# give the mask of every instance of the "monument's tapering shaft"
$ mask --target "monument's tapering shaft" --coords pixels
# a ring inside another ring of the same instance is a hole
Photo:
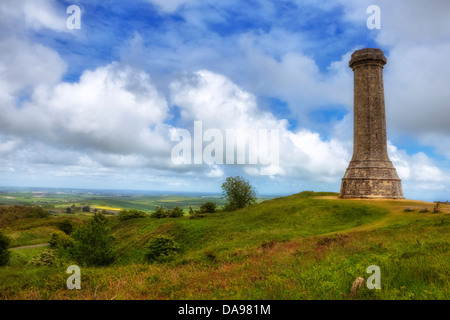
[[[340,198],[403,198],[401,183],[396,171],[388,157],[386,142],[386,124],[383,79],[383,67],[387,61],[383,53],[380,49],[369,48],[355,51],[352,55],[349,65],[354,70],[354,135],[353,156],[342,180]]]

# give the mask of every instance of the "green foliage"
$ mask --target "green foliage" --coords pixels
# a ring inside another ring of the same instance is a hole
[[[41,252],[40,252],[38,256],[34,257],[31,261],[31,264],[38,266],[53,266],[56,264],[57,258],[55,252],[55,250],[45,250]]]
[[[52,233],[48,242],[52,248],[58,248],[65,249],[70,248],[74,246],[74,242],[73,238],[66,234],[58,231],[59,232],[54,232]]]
[[[189,206],[189,219],[195,219],[202,218],[206,217],[206,212],[199,210],[194,211],[191,206],[190,208]]]
[[[118,218],[120,221],[124,221],[129,219],[138,218],[144,218],[148,215],[145,212],[133,209],[129,210],[121,210],[119,213]]]
[[[216,209],[217,205],[215,202],[207,202],[203,204],[202,204],[200,208],[200,212],[205,213],[214,213]]]
[[[169,218],[176,218],[181,217],[185,214],[184,213],[183,209],[176,205],[173,209],[169,210],[162,206],[158,206],[153,213],[150,214],[150,217],[158,219],[171,217]]]
[[[5,225],[11,222],[19,219],[28,218],[45,218],[49,216],[49,212],[41,207],[29,206],[24,206],[17,205],[13,206],[5,207],[0,207],[0,226]]]
[[[100,223],[100,222],[104,223],[108,222],[107,221],[104,215],[100,213],[95,213],[93,217],[91,219],[95,222]]]
[[[73,233],[73,237],[75,240],[75,245],[71,250],[72,255],[78,263],[90,266],[95,266],[108,265],[114,261],[115,257],[115,252],[112,245],[113,238],[110,233],[110,230],[107,224],[106,218],[100,214],[95,214],[95,216],[87,221]]]
[[[5,265],[9,262],[10,258],[10,252],[8,249],[9,243],[10,245],[10,239],[4,235],[0,232],[0,266],[4,266]]]
[[[189,216],[189,219],[193,219],[204,218],[208,215],[206,213],[202,213],[198,211],[197,210],[194,214]]]
[[[49,212],[41,207],[31,207],[28,214],[27,215],[28,218],[45,218],[49,216]]]
[[[206,213],[198,211],[195,211],[193,215],[192,213],[189,217],[189,219],[193,219],[204,218],[208,215]]]
[[[230,211],[243,208],[249,205],[256,203],[256,192],[253,188],[248,181],[241,177],[238,176],[234,177],[227,177],[226,182],[222,183],[223,195],[228,202],[224,209]]]
[[[147,251],[145,256],[147,260],[151,262],[158,261],[158,262],[169,261],[175,257],[180,248],[178,244],[172,237],[165,235],[157,235],[148,245]]]
[[[74,225],[72,221],[67,219],[62,221],[61,221],[57,223],[56,227],[67,235],[69,235],[73,232],[74,228]]]
[[[72,208],[71,207],[67,207],[66,209],[66,213],[72,213]]]
[[[82,210],[84,212],[90,212],[90,207],[91,206],[87,205],[83,207]]]
[[[162,206],[158,206],[153,213],[151,213],[150,217],[159,219],[168,217],[168,213],[166,209]]]
[[[172,218],[175,218],[182,217],[184,214],[183,210],[178,206],[175,206],[174,208],[168,211],[168,216]]]

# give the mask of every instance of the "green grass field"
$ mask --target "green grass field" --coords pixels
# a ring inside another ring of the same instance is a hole
[[[441,206],[441,213],[433,213],[433,204],[410,200],[341,200],[333,193],[302,192],[288,197],[272,199],[238,211],[213,213],[202,219],[176,218],[153,219],[148,217],[120,221],[114,217],[108,217],[118,257],[109,267],[81,267],[82,289],[73,291],[66,288],[66,268],[74,261],[62,261],[55,267],[38,267],[27,263],[46,247],[13,250],[10,264],[0,268],[0,299],[288,299],[450,299],[450,244],[448,235],[450,228],[450,206]],[[80,225],[86,216],[75,215],[52,216],[47,218],[18,220],[8,225],[0,226],[0,231],[13,239],[12,247],[46,242],[51,232],[56,230],[56,222],[69,217]],[[158,234],[171,235],[180,245],[180,254],[173,261],[161,263],[147,263],[144,258],[148,242]],[[350,295],[350,288],[357,277],[369,278],[366,270],[372,264],[381,268],[381,290],[370,290],[364,285],[357,295]],[[419,209],[429,208],[429,213],[420,213]],[[189,205],[189,199],[180,199]],[[414,209],[407,213],[406,208]]]

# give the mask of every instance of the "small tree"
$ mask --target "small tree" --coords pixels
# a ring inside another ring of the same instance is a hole
[[[115,253],[112,246],[112,242],[113,238],[110,234],[110,230],[107,226],[106,218],[100,214],[95,214],[93,218],[90,219],[73,233],[73,237],[75,240],[75,245],[71,251],[74,258],[81,264],[98,266],[103,265],[107,265],[114,261],[115,257]]]
[[[176,218],[181,217],[184,215],[184,211],[178,206],[177,206],[168,212],[168,216],[172,218]]]
[[[67,235],[69,235],[73,232],[74,228],[74,226],[73,222],[67,219],[62,221],[61,221],[56,224],[57,228],[63,232]]]
[[[9,243],[10,245],[10,240],[9,238],[5,236],[0,232],[0,266],[4,266],[5,265],[9,262],[10,256],[10,252],[8,249]]]
[[[29,218],[45,218],[49,216],[49,212],[45,210],[41,207],[37,206],[38,207],[35,206],[31,207],[30,207],[28,211],[26,216]]]
[[[132,210],[122,210],[119,212],[118,219],[121,221],[123,221],[136,218],[143,218],[147,217],[147,214],[145,212],[134,209],[130,209]]]
[[[256,192],[253,188],[248,181],[241,177],[238,176],[234,177],[230,177],[226,178],[226,182],[222,183],[223,194],[225,198],[228,202],[225,208],[227,210],[233,210],[240,209],[252,204],[256,203]]]
[[[202,204],[200,208],[200,212],[207,213],[214,213],[216,209],[217,205],[216,203],[212,202],[207,202],[203,204]]]
[[[158,218],[156,219],[164,218],[168,217],[168,213],[166,209],[162,206],[158,206],[160,207],[156,207],[154,212],[149,215],[153,218]]]
[[[74,242],[73,238],[66,234],[58,231],[59,232],[53,232],[50,237],[48,241],[50,245],[50,247],[58,249],[65,249],[70,248],[74,246]]]
[[[50,250],[45,250],[41,252],[31,260],[31,264],[38,266],[52,266],[56,265],[57,259],[57,257],[55,253],[55,250],[49,249]]]
[[[149,244],[148,249],[145,255],[146,259],[151,262],[156,261],[162,262],[167,261],[171,259],[176,255],[180,248],[176,241],[172,237],[164,235],[157,235]]]
[[[90,207],[91,206],[87,205],[83,207],[82,210],[84,212],[90,212]]]

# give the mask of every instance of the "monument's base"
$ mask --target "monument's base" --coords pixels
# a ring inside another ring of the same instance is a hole
[[[390,161],[380,161],[367,160],[363,161],[352,161],[347,169],[341,184],[340,198],[356,198],[379,199],[404,199],[401,182],[394,167]]]
[[[401,180],[367,179],[356,180],[348,179],[342,179],[342,184],[339,197],[342,198],[352,198],[375,199],[404,199],[401,187]]]

